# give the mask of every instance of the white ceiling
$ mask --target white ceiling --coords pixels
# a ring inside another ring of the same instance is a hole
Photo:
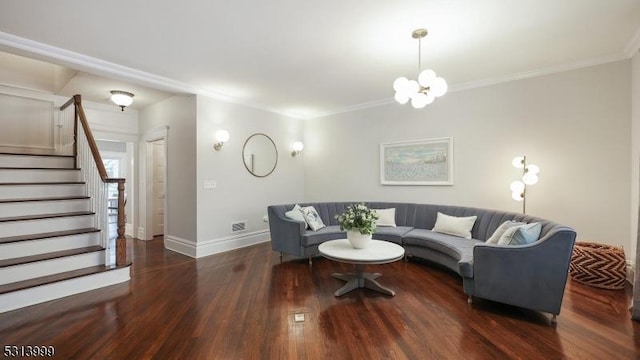
[[[74,0],[43,1],[39,0],[0,1],[0,50],[33,56],[82,71],[160,90],[161,97],[173,92],[196,92],[302,118],[334,113],[391,101],[393,96],[392,82],[398,76],[417,77],[418,42],[410,37],[413,29],[424,27],[430,31],[422,46],[422,64],[446,79],[452,89],[627,58],[640,47],[640,0],[411,0],[399,1],[379,0],[357,1],[244,0],[136,1],[113,0],[106,2]],[[87,95],[108,98],[108,89],[119,84],[103,85],[103,89],[91,88],[97,80],[86,73],[73,89]],[[31,40],[24,49],[15,44],[24,42],[22,38]],[[17,42],[6,41],[12,35],[20,37]]]

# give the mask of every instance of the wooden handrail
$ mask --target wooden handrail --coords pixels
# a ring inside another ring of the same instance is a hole
[[[107,173],[96,142],[88,123],[82,104],[81,95],[78,94],[73,96],[70,100],[60,107],[61,112],[72,104],[75,104],[74,137],[74,156],[77,165],[77,132],[78,120],[83,128],[87,141],[89,147],[100,177],[103,183],[117,183],[118,193],[118,209],[117,228],[116,251],[116,266],[122,266],[127,264],[126,243],[126,239],[124,235],[125,229],[125,221],[124,210],[125,202],[124,195],[126,178],[110,178]]]

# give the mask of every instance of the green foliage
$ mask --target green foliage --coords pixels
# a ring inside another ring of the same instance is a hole
[[[375,210],[367,208],[363,202],[359,204],[355,204],[348,206],[345,212],[334,217],[339,221],[341,231],[342,230],[357,230],[362,234],[373,234],[376,228],[376,221],[378,216]]]

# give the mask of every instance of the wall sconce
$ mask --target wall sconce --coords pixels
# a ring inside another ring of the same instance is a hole
[[[227,130],[218,130],[215,135],[216,139],[218,142],[214,144],[214,149],[217,151],[221,150],[221,149],[224,144],[228,140],[230,136]]]
[[[129,92],[118,90],[113,90],[109,92],[112,94],[110,100],[116,104],[117,105],[121,107],[121,111],[124,111],[125,106],[130,106],[133,102],[133,100],[134,94],[133,94]]]
[[[294,157],[298,155],[303,150],[304,146],[302,142],[298,141],[297,141],[293,143],[292,146],[293,151],[291,152],[291,156]]]
[[[527,185],[534,185],[539,181],[538,174],[540,170],[539,167],[533,164],[527,164],[526,156],[518,156],[513,159],[512,165],[517,168],[522,169],[522,179],[512,182],[510,186],[512,193],[512,197],[514,200],[523,202],[523,215],[526,211],[526,191]]]

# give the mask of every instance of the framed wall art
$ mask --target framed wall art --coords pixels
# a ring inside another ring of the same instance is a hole
[[[386,185],[453,185],[453,137],[433,139],[380,144],[380,170],[381,184]]]

